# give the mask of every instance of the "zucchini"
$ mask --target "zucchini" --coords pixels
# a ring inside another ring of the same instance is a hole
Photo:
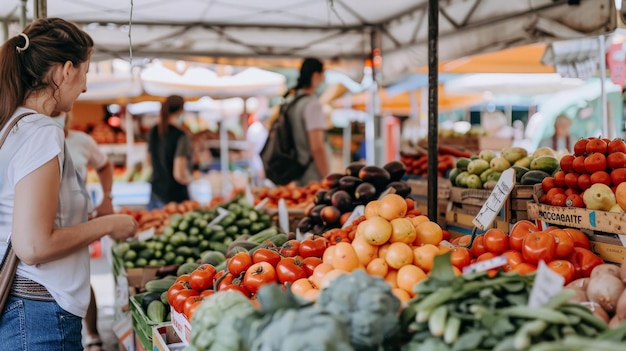
[[[543,179],[550,176],[550,174],[544,171],[538,170],[530,170],[523,175],[521,179],[521,185],[533,185],[541,183]]]
[[[166,319],[166,311],[165,306],[159,299],[153,301],[149,304],[146,312],[148,318],[152,321],[156,323],[163,323]]]
[[[149,281],[145,284],[145,287],[146,291],[151,292],[160,293],[164,291],[167,291],[174,283],[176,278],[169,278],[167,277],[165,278]]]
[[[180,276],[184,274],[188,274],[192,273],[195,269],[199,267],[200,265],[196,263],[185,263],[181,265],[180,265],[177,271],[177,276]]]

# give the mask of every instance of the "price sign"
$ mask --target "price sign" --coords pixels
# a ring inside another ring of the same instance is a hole
[[[285,201],[282,197],[278,203],[278,218],[279,226],[283,232],[284,233],[289,233],[289,219],[288,212]]]
[[[553,271],[547,266],[543,260],[539,262],[539,263],[532,289],[530,295],[528,305],[530,307],[541,307],[562,290],[565,280],[561,275]]]
[[[269,198],[265,198],[259,202],[255,207],[254,205],[254,209],[258,211],[262,210],[269,201]]]
[[[354,209],[342,227],[342,230],[346,228],[350,225],[358,218],[364,215],[364,211],[365,207],[364,205],[359,205],[354,208]]]
[[[153,227],[148,229],[137,233],[135,237],[138,241],[145,241],[151,239],[155,234],[155,228]],[[133,241],[134,239],[129,238],[129,241]]]
[[[511,192],[515,183],[515,171],[513,168],[509,168],[502,173],[495,187],[477,215],[473,220],[473,223],[478,229],[483,230],[489,229],[500,211]]]
[[[506,256],[502,255],[503,256],[498,256],[491,259],[475,263],[470,265],[463,268],[463,273],[481,272],[500,267],[506,265],[507,261]]]
[[[247,202],[251,205],[254,205],[254,197],[252,193],[251,188],[249,184],[247,184],[245,190],[245,198]]]
[[[227,216],[231,213],[230,212],[220,207],[217,208],[218,213],[217,217],[212,220],[208,225],[208,227],[211,227],[218,224],[219,223]]]

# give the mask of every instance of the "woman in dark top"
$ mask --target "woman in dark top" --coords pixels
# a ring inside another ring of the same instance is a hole
[[[192,180],[191,169],[192,148],[190,138],[183,129],[177,126],[181,124],[181,119],[184,112],[184,98],[174,95],[168,97],[162,105],[159,123],[149,131],[148,162],[152,164],[153,171],[150,183],[152,187],[150,201],[147,209],[160,208],[170,201],[179,202],[189,199],[188,186]]]

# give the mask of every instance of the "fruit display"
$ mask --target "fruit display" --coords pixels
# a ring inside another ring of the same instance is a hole
[[[390,191],[404,198],[410,194],[411,188],[407,183],[401,180],[407,171],[405,165],[398,161],[391,161],[382,167],[370,166],[356,162],[349,165],[344,173],[331,173],[322,180],[323,189],[319,190],[315,195],[313,203],[309,205],[305,211],[305,216],[298,224],[298,229],[303,233],[310,232],[319,236],[327,230],[341,227],[351,215],[353,210],[359,205],[365,205],[379,198],[384,191]]]
[[[554,206],[569,207],[577,207],[603,211],[622,212],[626,209],[626,185],[622,185],[626,180],[626,142],[620,139],[609,140],[592,137],[578,140],[575,145],[573,154],[563,156],[560,161],[560,170],[555,172],[553,176],[547,177],[542,181],[543,196],[538,200],[542,203]]]
[[[515,169],[516,173],[516,184],[523,185],[532,185],[541,183],[543,179],[551,176],[559,168],[559,160],[552,149],[545,147],[539,148],[531,156],[526,149],[519,147],[511,147],[502,150],[498,157],[494,152],[485,150],[476,155],[469,158],[459,158],[456,163],[456,167],[450,173],[450,179],[453,186],[475,189],[486,189],[490,190],[494,188],[502,173],[511,167]]]
[[[455,147],[439,145],[438,150],[438,176],[443,177],[456,166],[457,158],[469,158],[471,154]],[[401,153],[400,161],[405,165],[407,175],[420,176],[427,176],[428,158],[427,152],[425,149],[419,148],[416,153]]]
[[[175,214],[183,214],[192,211],[198,210],[202,207],[198,202],[191,200],[187,201],[184,201],[180,203],[171,202],[167,204],[161,209],[154,209],[150,211],[125,208],[120,209],[117,213],[131,215],[138,223],[138,231],[143,231],[154,228],[156,234],[161,234],[169,224],[169,217]]]
[[[325,187],[319,182],[312,182],[302,188],[292,183],[271,189],[265,188],[256,189],[252,192],[255,196],[255,205],[266,199],[268,199],[264,206],[266,208],[277,208],[280,199],[284,199],[287,208],[304,208],[314,201],[313,199],[317,191]]]
[[[249,245],[258,241],[257,245],[278,234],[277,228],[270,228],[270,219],[268,215],[258,212],[240,197],[230,202],[220,205],[220,209],[228,211],[219,218],[221,212],[216,208],[210,210],[200,209],[182,214],[173,214],[169,219],[169,224],[162,233],[144,241],[123,242],[116,245],[113,250],[115,254],[123,260],[125,268],[140,268],[148,266],[178,265],[188,262],[194,262],[202,257],[204,252],[212,250],[228,254],[232,244],[236,242],[249,241]],[[210,223],[216,219],[220,220],[216,223]],[[173,204],[169,210],[175,209]],[[167,205],[164,211],[168,211]]]

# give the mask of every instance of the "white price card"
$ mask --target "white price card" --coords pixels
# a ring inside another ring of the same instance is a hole
[[[279,226],[283,232],[288,234],[289,232],[289,216],[285,201],[282,197],[278,203],[278,218]]]
[[[139,241],[145,241],[151,239],[155,234],[155,229],[156,228],[152,227],[148,229],[137,233],[135,236],[135,238]],[[133,240],[135,239],[131,239],[131,241]]]
[[[364,211],[365,207],[364,205],[359,205],[354,208],[354,209],[342,227],[342,229],[344,229],[350,225],[358,218],[364,215]]]
[[[245,198],[247,202],[251,205],[254,205],[254,196],[252,193],[251,189],[250,184],[247,184],[245,190]]]
[[[269,198],[265,198],[262,200],[256,205],[254,207],[255,210],[259,211],[263,209],[269,201]]]
[[[542,259],[539,263],[532,289],[531,290],[528,305],[530,307],[541,307],[561,291],[564,285],[565,281],[564,277],[550,269]]]
[[[506,256],[502,255],[488,260],[478,262],[469,265],[463,268],[463,273],[481,272],[486,271],[497,268],[503,266],[507,264],[507,260]]]
[[[217,217],[214,218],[208,225],[208,227],[211,227],[220,223],[224,218],[230,214],[230,212],[220,207],[217,208],[218,213]]]
[[[378,198],[379,200],[385,197],[386,195],[391,194],[395,194],[396,190],[394,189],[396,188],[390,187],[388,188],[380,194]]]
[[[509,168],[502,173],[495,187],[477,215],[473,220],[473,224],[480,230],[485,230],[489,228],[493,222],[509,196],[512,190],[516,180],[515,171],[513,168]]]

